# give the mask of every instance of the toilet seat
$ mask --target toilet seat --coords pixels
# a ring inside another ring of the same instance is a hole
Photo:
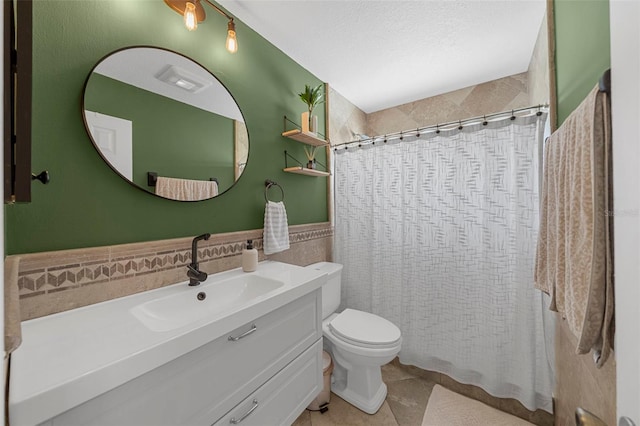
[[[329,327],[333,335],[338,338],[354,345],[362,347],[377,348],[389,348],[397,346],[401,340],[401,333],[397,326],[385,319],[376,315],[369,313],[352,309],[346,309],[329,322]]]

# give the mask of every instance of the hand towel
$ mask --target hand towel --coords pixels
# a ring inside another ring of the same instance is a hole
[[[263,240],[263,247],[265,255],[276,253],[289,249],[289,241],[288,224],[286,210],[283,202],[277,202],[267,201],[265,209]]]
[[[216,181],[207,181],[162,177],[158,176],[156,183],[156,195],[171,199],[183,201],[196,201],[208,199],[218,195],[218,185]]]
[[[18,275],[20,256],[9,256],[5,259],[4,266],[4,303],[5,325],[5,353],[7,356],[20,346],[22,340],[21,335],[21,319],[19,298]]]
[[[534,276],[535,287],[550,295],[552,299],[551,308],[566,317],[570,330],[578,339],[576,353],[584,354],[594,350],[597,367],[601,367],[609,356],[613,337],[613,283],[610,211],[611,207],[610,144],[610,115],[606,94],[598,90],[597,85],[582,103],[550,138],[545,148],[540,224]]]

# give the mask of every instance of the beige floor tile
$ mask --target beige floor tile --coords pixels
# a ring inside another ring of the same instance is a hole
[[[415,366],[400,363],[399,359],[395,358],[391,363],[401,368],[405,372],[415,377],[419,377],[424,379],[430,381],[440,384],[441,382],[441,374],[433,371],[427,371]]]
[[[425,380],[421,378],[415,378],[387,383],[388,390],[387,401],[397,421],[399,426],[420,426],[422,421],[428,400],[432,390],[436,383]]]
[[[316,411],[312,412],[306,411],[300,415],[293,425],[298,426],[420,426],[433,388],[438,381],[440,375],[432,372],[427,372],[416,367],[402,365],[396,360],[382,367],[383,379],[387,385],[388,391],[386,400],[378,412],[374,415],[369,415],[349,404],[332,393],[329,410],[323,414]],[[464,385],[444,376],[443,384],[455,391],[481,401],[491,398],[492,405],[498,408],[511,408],[507,412],[514,411],[512,406],[516,401],[492,397],[481,389],[474,386]],[[553,416],[541,411],[533,413],[527,411],[523,407],[518,414],[524,418],[539,426],[553,426]],[[434,377],[438,380],[430,380]]]
[[[296,420],[292,425],[293,426],[311,426],[311,420],[310,411],[306,410],[303,411],[303,412]]]
[[[388,383],[401,380],[416,378],[417,376],[411,373],[409,369],[404,368],[404,367],[394,363],[389,363],[382,366],[381,370],[383,382]]]
[[[531,414],[528,420],[532,423],[538,426],[554,426],[554,417],[553,415],[542,410],[538,410]]]
[[[345,425],[352,426],[399,426],[387,402],[385,401],[378,412],[374,415],[370,415],[365,413],[351,405],[332,393],[328,411],[323,414],[317,411],[310,412],[311,422],[311,426],[341,426]]]

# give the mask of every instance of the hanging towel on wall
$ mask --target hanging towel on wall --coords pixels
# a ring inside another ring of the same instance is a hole
[[[580,354],[588,353],[593,349],[597,366],[601,367],[609,356],[613,334],[613,312],[612,251],[610,225],[611,200],[610,149],[611,140],[610,127],[610,114],[606,92],[599,92],[597,85],[582,103],[550,137],[545,147],[541,204],[540,227],[536,256],[535,287],[550,295],[552,299],[550,309],[557,311],[565,317],[572,332],[578,339],[576,352]]]
[[[22,343],[21,330],[21,317],[19,299],[18,274],[20,259],[18,256],[9,256],[5,258],[4,269],[4,298],[5,328],[4,332],[5,351],[7,355],[14,351]]]
[[[289,241],[288,224],[286,210],[283,202],[277,202],[267,201],[265,209],[263,240],[263,247],[265,255],[276,253],[289,249]]]
[[[183,201],[195,201],[204,200],[218,195],[218,185],[216,181],[207,181],[162,177],[158,176],[156,183],[156,194],[166,198]]]

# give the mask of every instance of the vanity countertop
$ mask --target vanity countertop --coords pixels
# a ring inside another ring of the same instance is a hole
[[[10,375],[9,416],[12,424],[36,424],[47,420],[187,353],[307,294],[323,285],[327,275],[315,270],[273,261],[260,262],[257,270],[249,274],[283,282],[282,286],[250,301],[168,331],[154,331],[142,323],[131,311],[142,304],[176,294],[191,292],[194,299],[202,286],[190,287],[185,282],[28,321],[22,323],[22,345],[12,354]],[[209,276],[205,284],[213,280],[222,281],[248,275],[239,268]]]

